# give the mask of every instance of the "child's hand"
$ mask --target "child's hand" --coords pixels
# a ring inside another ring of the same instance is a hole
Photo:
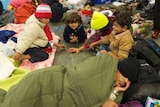
[[[75,51],[77,55],[80,51],[79,48],[69,48],[69,53],[74,53]]]
[[[69,41],[72,43],[78,42],[78,38],[79,37],[75,36],[72,38],[73,39]]]
[[[101,50],[102,55],[103,54],[107,54],[108,52],[105,50]]]
[[[17,52],[13,55],[13,59],[18,60],[21,55],[21,54]]]
[[[89,47],[90,49],[94,50],[94,48],[95,44],[93,43],[91,43]]]
[[[62,44],[58,44],[57,47],[63,49],[67,48],[66,47],[66,46]]]

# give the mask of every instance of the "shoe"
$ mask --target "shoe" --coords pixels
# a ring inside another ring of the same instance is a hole
[[[160,32],[160,31],[154,31],[153,35],[152,33],[152,38],[157,39]]]

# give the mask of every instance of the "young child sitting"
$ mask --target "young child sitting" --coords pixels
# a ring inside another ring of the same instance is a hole
[[[79,17],[81,16],[77,14],[79,13],[74,12],[72,13],[71,14],[67,16],[65,23],[66,23],[66,26],[63,33],[63,37],[66,42],[71,43],[84,42],[86,38],[86,33],[83,26],[81,17]]]
[[[91,28],[95,30],[95,34],[94,32],[93,35],[92,35],[87,39],[86,40],[82,46],[78,48],[70,48],[69,51],[71,53],[76,52],[76,54],[77,54],[83,50],[89,48],[91,43],[95,42],[101,39],[102,38],[104,37],[102,36],[108,35],[110,34],[112,30],[112,26],[114,18],[113,16],[108,17],[101,13],[102,12],[95,11],[92,16],[91,21]]]
[[[48,43],[51,47],[56,46],[59,48],[65,48],[65,46],[60,44],[55,43],[54,44],[52,40],[49,41],[49,38],[47,34],[50,32],[49,25],[48,27],[49,20],[52,16],[52,13],[50,8],[49,5],[45,4],[40,4],[36,9],[36,10],[35,14],[32,15],[27,19],[25,28],[24,29],[18,36],[17,39],[17,45],[15,50],[15,54],[13,56],[14,59],[17,60],[21,60],[28,59],[32,62],[36,62],[46,60],[48,57],[49,56],[47,52],[43,50],[48,46]]]
[[[104,49],[99,52],[98,51],[98,56],[101,52],[103,54],[105,53],[110,55],[118,59],[118,60],[122,60],[127,58],[130,51],[130,50],[134,44],[134,41],[129,29],[130,29],[132,21],[130,14],[127,12],[124,12],[117,14],[115,18],[115,22],[113,24],[113,30],[111,34],[106,36],[100,40],[91,44],[90,47],[91,48],[92,48],[97,45],[103,44]]]

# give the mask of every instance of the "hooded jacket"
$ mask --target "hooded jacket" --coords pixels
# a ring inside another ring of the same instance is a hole
[[[71,29],[68,25],[66,26],[64,30],[63,37],[66,42],[70,43],[71,38],[70,37],[71,34],[73,34],[77,36],[78,36],[78,42],[84,42],[87,36],[86,35],[84,28],[82,24],[80,24],[76,30]]]

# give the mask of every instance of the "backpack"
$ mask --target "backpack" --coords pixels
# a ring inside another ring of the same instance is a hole
[[[138,75],[138,78],[137,83],[145,84],[152,83],[157,83],[155,82],[160,83],[160,77],[154,68],[150,65],[143,59],[138,60],[140,59],[137,60],[140,62],[140,71]]]
[[[129,57],[134,57],[138,59],[142,59],[146,60],[148,64],[149,64],[158,72],[160,69],[160,48],[153,40],[149,40],[148,38],[148,40],[143,38],[139,38],[141,39],[138,39],[136,43],[131,49],[129,55]]]
[[[139,101],[133,100],[134,101],[129,101],[124,104],[119,104],[119,106],[117,107],[144,107]]]

